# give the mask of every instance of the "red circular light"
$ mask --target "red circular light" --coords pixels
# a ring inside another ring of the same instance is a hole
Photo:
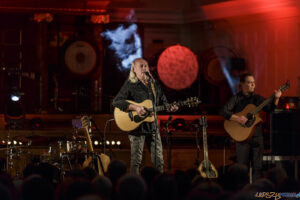
[[[184,89],[190,87],[197,77],[198,73],[198,63],[196,55],[188,48],[180,45],[175,45],[170,47],[169,47],[160,55],[157,68],[159,76],[163,83],[168,87],[173,89],[178,90]]]

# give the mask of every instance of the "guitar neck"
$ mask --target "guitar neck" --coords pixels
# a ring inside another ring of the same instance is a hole
[[[256,114],[260,111],[269,103],[274,99],[275,95],[274,93],[273,95],[272,95],[260,104],[256,109],[251,112],[251,114],[255,115]],[[290,85],[289,80],[288,82],[280,87],[279,90],[282,92],[290,88]]]
[[[207,138],[206,124],[206,120],[204,116],[201,118],[202,124],[203,140],[203,146],[204,154],[204,158],[205,166],[208,167],[208,153]]]
[[[254,115],[258,113],[260,111],[268,104],[273,100],[274,96],[274,94],[262,102],[259,106],[255,108],[256,109],[251,112],[253,115]]]
[[[188,105],[189,102],[187,101],[178,101],[178,102],[171,104],[167,104],[160,106],[156,106],[156,112],[163,111],[170,109],[173,105],[177,105],[178,107]],[[155,110],[152,108],[150,109],[148,110],[152,112]]]
[[[85,131],[85,135],[87,140],[88,149],[90,152],[94,152],[93,146],[91,140],[88,129],[87,127],[83,128],[85,129],[84,133]]]

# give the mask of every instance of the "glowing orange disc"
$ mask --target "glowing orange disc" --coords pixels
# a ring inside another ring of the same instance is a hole
[[[160,55],[157,68],[159,76],[163,83],[168,87],[173,89],[178,90],[184,89],[190,87],[197,77],[199,67],[196,55],[188,48],[180,45],[176,45],[169,47]]]

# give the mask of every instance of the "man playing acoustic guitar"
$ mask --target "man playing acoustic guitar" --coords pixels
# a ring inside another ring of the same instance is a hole
[[[155,81],[149,71],[149,67],[147,61],[141,58],[137,58],[139,59],[134,60],[131,66],[129,77],[116,96],[113,101],[113,106],[118,108],[123,111],[135,111],[141,116],[147,114],[147,110],[143,106],[131,103],[126,100],[130,100],[135,102],[140,103],[147,99],[153,100],[151,102],[156,102],[156,106],[167,104],[167,99],[159,85],[157,81]],[[141,123],[137,129],[130,131],[128,136],[130,141],[131,149],[131,161],[130,172],[139,174],[139,169],[142,159],[142,155],[145,141],[148,146],[150,152],[153,165],[161,172],[163,172],[163,167],[164,163],[163,158],[163,151],[162,147],[161,138],[159,132],[156,121],[152,122],[145,122]],[[168,111],[176,111],[179,107],[174,105]]]
[[[238,123],[243,126],[247,123],[248,119],[245,115],[240,115],[234,114],[241,112],[247,105],[252,104],[259,106],[266,99],[261,96],[254,93],[255,85],[254,75],[248,73],[241,76],[240,81],[240,92],[235,95],[226,103],[221,112],[221,115],[227,120],[234,121]],[[258,123],[254,128],[254,132],[252,137],[247,140],[240,142],[236,141],[236,150],[237,162],[243,164],[248,165],[250,160],[253,167],[253,180],[256,180],[261,177],[262,164],[263,150],[263,130],[262,123]],[[281,90],[275,90],[274,96],[274,100],[263,108],[264,111],[269,112],[273,111],[278,104],[280,97],[282,93]]]

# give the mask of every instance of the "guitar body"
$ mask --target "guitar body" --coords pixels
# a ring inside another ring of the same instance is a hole
[[[154,120],[154,115],[139,116],[137,113],[138,112],[133,111],[125,112],[116,107],[114,110],[114,116],[117,126],[122,130],[127,132],[136,129],[141,123],[146,122],[153,122]],[[145,107],[147,109],[151,109],[153,108],[152,101],[150,100],[146,100],[140,103],[137,103],[133,101],[127,100],[129,103]]]
[[[99,165],[101,168],[99,169],[99,175],[104,175],[105,172],[107,172],[108,167],[110,163],[110,157],[107,155],[103,153],[99,153],[101,154],[99,156],[102,163],[102,167],[101,166],[101,163],[97,163],[98,167]],[[103,172],[101,169],[103,167]],[[97,161],[98,162],[99,162],[98,158]]]
[[[151,100],[148,99],[140,103],[136,103],[136,102],[129,100],[125,100],[128,102],[139,106],[143,106],[147,112],[146,114],[142,116],[138,115],[136,111],[131,111],[125,112],[116,107],[115,106],[114,113],[114,118],[117,125],[121,130],[128,132],[140,127],[138,126],[144,122],[154,122],[154,115],[153,104]],[[188,98],[184,101],[179,101],[175,103],[171,104],[166,104],[162,106],[156,106],[156,112],[167,110],[173,106],[173,105],[182,106],[188,106],[190,107],[198,105],[201,102],[195,97],[191,97],[189,98]]]
[[[242,142],[247,140],[251,138],[253,136],[256,124],[260,123],[262,120],[259,115],[258,112],[253,118],[252,120],[249,120],[249,124],[246,124],[246,126],[243,126],[237,122],[229,120],[225,120],[224,125],[224,127],[226,131],[231,137],[234,140],[238,142]],[[248,104],[241,112],[235,114],[235,115],[240,116],[246,116],[247,118],[247,114],[251,112],[256,109],[256,106],[252,104]]]
[[[212,163],[208,160],[204,161],[201,162],[198,168],[198,172],[199,171],[201,176],[204,178],[216,178],[218,177],[218,173],[216,169]]]

